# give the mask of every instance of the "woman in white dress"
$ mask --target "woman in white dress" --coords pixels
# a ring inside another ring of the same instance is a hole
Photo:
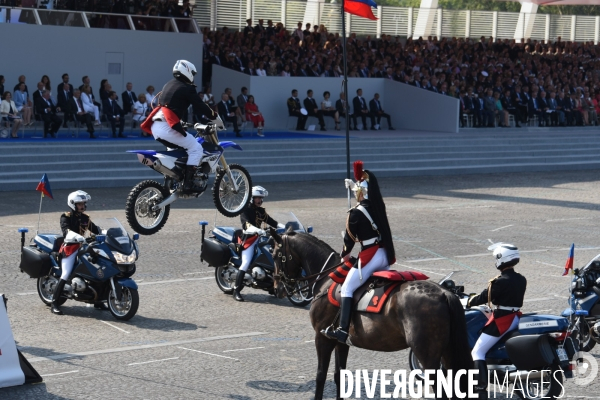
[[[330,91],[325,91],[323,95],[324,99],[321,104],[321,109],[324,116],[330,116],[334,118],[335,124],[335,130],[340,130],[340,126],[339,113],[333,105],[330,99]]]
[[[95,119],[95,124],[96,126],[100,125],[99,107],[95,105],[91,97],[91,93],[92,93],[90,85],[84,85],[82,89],[81,98],[83,105],[84,110],[89,113],[93,114]]]
[[[146,92],[147,92],[145,96],[146,98],[146,102],[149,108],[152,109],[153,107],[152,103],[155,97],[154,93],[155,89],[152,85],[149,85],[146,90]],[[156,105],[157,104],[153,105],[156,106]]]
[[[265,69],[264,68],[264,63],[262,60],[260,63],[259,61],[259,66],[256,72],[258,76],[267,76],[267,73]]]
[[[132,109],[133,120],[138,122],[141,124],[146,118],[149,113],[150,108],[148,107],[146,95],[142,93],[138,96],[138,100],[133,104]],[[142,136],[146,137],[151,135],[147,134],[142,130]]]

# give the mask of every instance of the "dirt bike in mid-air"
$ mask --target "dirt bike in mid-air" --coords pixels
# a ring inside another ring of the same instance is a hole
[[[183,194],[184,174],[188,156],[184,149],[169,149],[164,151],[144,150],[129,150],[128,153],[136,153],[140,162],[164,176],[164,184],[151,180],[142,181],[130,191],[126,204],[126,219],[134,231],[144,235],[151,235],[159,231],[167,221],[170,210],[170,204],[180,198],[198,198],[207,188],[210,174],[216,174],[212,190],[214,203],[219,212],[228,217],[239,216],[250,200],[252,181],[248,172],[243,166],[236,164],[227,164],[223,155],[225,149],[232,148],[242,151],[241,146],[231,141],[218,141],[217,130],[225,129],[221,118],[206,124],[193,124],[196,139],[203,147],[203,156],[196,170],[193,183],[199,190],[190,194]],[[184,124],[184,128],[191,128],[192,124]]]

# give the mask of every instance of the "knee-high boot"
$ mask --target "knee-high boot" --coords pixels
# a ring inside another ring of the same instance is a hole
[[[338,328],[334,330],[331,329],[331,327],[321,330],[321,333],[330,339],[338,340],[340,343],[347,344],[348,333],[351,320],[353,304],[353,298],[349,297],[342,297],[341,300],[340,323]]]
[[[56,286],[53,295],[53,299],[51,307],[51,312],[54,314],[58,315],[62,315],[63,314],[58,303],[58,301],[66,283],[66,281],[61,279]]]
[[[240,293],[244,286],[245,271],[239,270],[237,275],[236,277],[236,281],[233,293],[233,296],[236,301],[241,301],[243,302],[244,300]]]
[[[184,180],[184,193],[188,194],[192,193],[197,189],[194,184],[194,178],[196,170],[196,167],[192,165],[186,165]]]
[[[479,396],[478,399],[481,400],[488,400],[487,385],[488,387],[488,373],[487,364],[485,360],[475,360],[474,363],[475,369],[479,370],[477,381],[476,391],[477,391]]]

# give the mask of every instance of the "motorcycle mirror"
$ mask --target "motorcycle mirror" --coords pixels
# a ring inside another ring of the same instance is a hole
[[[104,235],[97,235],[96,238],[96,242],[101,243],[102,243],[106,240],[106,236]]]
[[[133,236],[133,239],[134,241],[139,240],[140,235],[137,233],[136,232]]]
[[[313,227],[311,226],[310,225],[307,229],[307,233],[312,233],[313,231]]]
[[[26,228],[19,228],[18,231],[20,233],[26,233],[30,231]]]

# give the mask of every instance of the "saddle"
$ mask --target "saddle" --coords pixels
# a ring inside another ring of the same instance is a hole
[[[404,282],[422,280],[427,280],[428,276],[416,271],[402,271],[388,270],[386,271],[377,271],[358,288],[354,293],[353,297],[354,311],[370,313],[379,313],[392,292],[400,285]],[[331,304],[340,308],[342,282],[334,281],[328,289],[328,299]]]

